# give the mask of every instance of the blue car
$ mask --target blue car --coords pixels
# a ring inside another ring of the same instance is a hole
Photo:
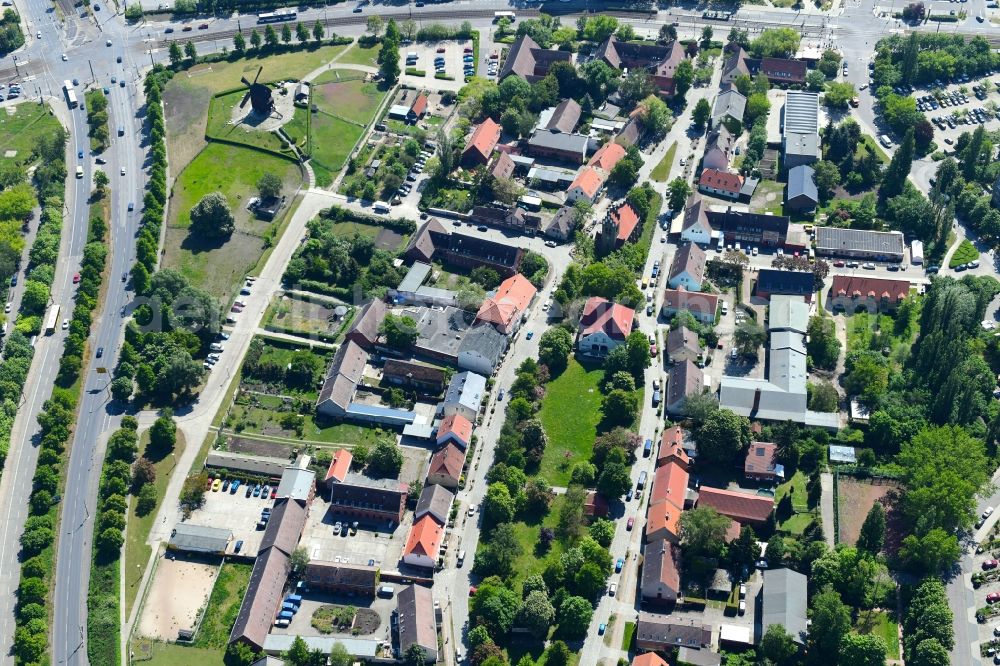
[[[84,150],[78,150],[78,159],[83,159],[84,152],[82,151]]]
[[[533,338],[533,333],[534,332],[530,331],[526,334],[526,339],[529,340]]]
[[[599,626],[598,631],[599,635],[603,635],[605,633],[606,629],[606,624],[602,622]]]
[[[254,488],[253,492],[253,496],[255,497],[259,497],[261,492],[261,488],[260,484],[257,484]]]
[[[615,570],[616,574],[621,572],[624,565],[624,560],[623,558],[619,558],[616,562],[615,566]]]

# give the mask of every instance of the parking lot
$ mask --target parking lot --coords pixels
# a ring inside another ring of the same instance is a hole
[[[395,597],[363,597],[331,594],[307,591],[302,594],[303,598],[299,610],[294,616],[288,627],[273,627],[272,632],[276,634],[284,634],[298,636],[320,636],[327,635],[312,626],[311,620],[316,610],[327,605],[340,605],[368,609],[378,614],[380,622],[378,628],[373,632],[347,635],[353,638],[364,638],[382,640],[388,640],[390,628],[390,617],[397,604]]]
[[[407,512],[399,526],[393,526],[386,522],[375,524],[361,520],[356,534],[351,535],[349,530],[342,530],[339,535],[334,535],[334,523],[339,522],[354,523],[355,518],[335,513],[326,499],[317,495],[311,506],[307,523],[300,544],[308,550],[311,559],[367,565],[371,562],[373,566],[394,571],[398,566],[412,521],[412,512]]]
[[[400,47],[400,80],[402,84],[417,87],[425,87],[436,90],[458,90],[465,84],[464,66],[466,58],[472,58],[472,41],[468,40],[421,43],[415,43]],[[406,73],[408,69],[425,73],[421,76]],[[442,73],[446,78],[436,78],[436,72]],[[475,68],[475,63],[472,59],[468,64]],[[416,58],[411,58],[414,53]]]
[[[239,541],[244,541],[240,553],[253,558],[257,554],[264,532],[257,529],[257,524],[260,519],[262,509],[274,505],[272,500],[259,497],[245,497],[245,485],[241,485],[236,493],[217,491],[206,492],[204,506],[193,513],[187,522],[191,524],[216,528],[228,529],[233,532],[233,538],[229,546],[229,553],[234,552],[235,544]]]

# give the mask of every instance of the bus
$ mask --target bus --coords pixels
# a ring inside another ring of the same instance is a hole
[[[63,88],[70,108],[72,109],[78,107],[78,102],[72,82],[69,80],[65,80]]]
[[[509,19],[513,23],[516,19],[515,13],[512,11],[496,11],[494,14],[494,22],[498,22],[500,19],[505,18]]]
[[[60,307],[58,304],[54,304],[50,309],[46,320],[45,331],[46,335],[50,335],[55,332],[58,321]]]
[[[271,12],[262,13],[257,16],[258,23],[270,23],[277,22],[292,21],[297,18],[297,12],[292,9],[281,9]]]

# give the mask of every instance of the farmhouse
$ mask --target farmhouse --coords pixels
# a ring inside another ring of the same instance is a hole
[[[594,296],[588,299],[581,316],[577,347],[581,354],[599,357],[604,357],[619,345],[623,344],[631,332],[635,318],[635,310],[620,304],[614,304],[603,298]]]
[[[440,448],[432,455],[427,473],[426,483],[441,485],[447,488],[456,489],[459,484],[465,462],[465,450],[450,442]]]
[[[643,545],[642,576],[640,586],[643,605],[663,607],[668,610],[676,603],[680,584],[680,578],[678,561],[680,553],[671,542],[664,539],[660,539]]]
[[[500,139],[502,128],[491,118],[487,117],[482,123],[475,128],[462,154],[462,163],[470,166],[483,165],[488,163],[492,153]]]
[[[697,245],[693,243],[689,243],[680,248],[675,254],[668,275],[668,284],[670,288],[676,289],[682,286],[686,289],[692,291],[700,291],[703,282],[706,259],[706,253]]]
[[[667,413],[671,415],[682,415],[687,398],[693,395],[697,395],[703,392],[705,388],[703,371],[690,361],[684,361],[673,366],[668,372],[667,389],[665,403]]]
[[[572,54],[565,51],[543,49],[527,35],[522,35],[512,44],[497,80],[502,82],[508,75],[515,74],[532,83],[545,77],[548,73],[550,67],[556,62],[572,62]]]
[[[759,495],[710,487],[702,485],[698,495],[697,506],[709,507],[741,524],[762,527],[767,521],[770,516],[774,503],[772,498]]]
[[[485,322],[491,324],[501,333],[509,336],[516,332],[522,323],[522,318],[538,290],[522,274],[516,274],[502,282],[494,293],[486,298],[480,307],[476,317],[477,323]]]

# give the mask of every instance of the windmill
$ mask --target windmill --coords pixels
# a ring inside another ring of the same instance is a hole
[[[242,76],[240,81],[248,87],[248,91],[239,105],[240,109],[244,108],[249,99],[253,111],[259,115],[265,117],[269,116],[274,108],[274,103],[271,89],[267,86],[257,82],[262,70],[261,65],[252,83]]]

